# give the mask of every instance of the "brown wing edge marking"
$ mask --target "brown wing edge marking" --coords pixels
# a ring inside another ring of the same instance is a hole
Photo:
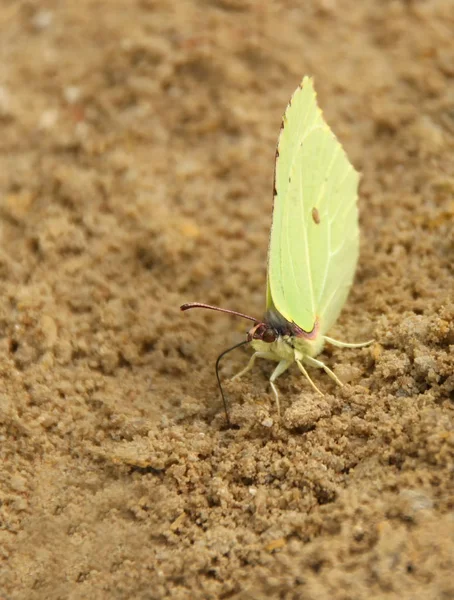
[[[314,325],[311,331],[307,332],[300,328],[296,323],[292,323],[292,327],[295,337],[303,338],[309,340],[313,340],[317,338],[319,334],[320,329],[319,322],[319,317],[317,316],[315,320]]]

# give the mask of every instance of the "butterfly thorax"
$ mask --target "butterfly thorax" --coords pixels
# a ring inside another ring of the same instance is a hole
[[[248,333],[248,339],[256,352],[267,352],[273,354],[276,360],[284,360],[292,362],[296,359],[301,360],[306,356],[315,357],[323,350],[324,340],[319,330],[317,320],[312,331],[306,332],[297,325],[288,321],[274,309],[267,311],[262,323],[257,323]]]

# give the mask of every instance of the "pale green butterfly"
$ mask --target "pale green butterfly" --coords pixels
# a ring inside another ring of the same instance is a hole
[[[206,308],[240,316],[255,322],[245,340],[221,354],[215,364],[219,385],[218,366],[220,358],[232,349],[249,342],[255,351],[248,364],[234,379],[243,375],[253,367],[256,358],[266,358],[278,362],[269,380],[279,413],[279,397],[275,382],[294,362],[316,392],[322,394],[310,377],[304,365],[322,368],[339,386],[344,385],[329,367],[315,358],[322,350],[325,342],[340,347],[358,348],[370,344],[373,340],[355,344],[338,341],[326,335],[337,319],[346,300],[354,278],[359,252],[359,236],[357,198],[359,174],[350,163],[342,147],[324,120],[316,99],[312,78],[305,77],[294,93],[284,114],[276,152],[273,217],[268,254],[266,312],[262,321],[238,312],[200,303],[183,304],[180,309]],[[226,406],[221,386],[221,393]]]

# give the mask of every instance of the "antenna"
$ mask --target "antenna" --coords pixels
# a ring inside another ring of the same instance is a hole
[[[225,313],[241,317],[249,320],[255,323],[259,323],[261,321],[255,318],[233,310],[225,309],[210,305],[202,303],[187,303],[180,306],[180,311],[185,311],[194,308],[202,308],[211,310]]]
[[[233,350],[248,343],[248,340],[245,340],[239,343],[238,343],[224,351],[219,355],[216,361],[216,367],[215,365],[216,375],[220,391],[224,406],[224,408],[227,424],[229,426],[231,425],[228,412],[226,400],[224,394],[219,375],[219,363],[222,358],[228,353]]]

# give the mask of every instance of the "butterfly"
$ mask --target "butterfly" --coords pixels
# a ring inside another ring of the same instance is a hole
[[[280,405],[276,381],[294,362],[317,393],[322,394],[309,375],[306,366],[321,368],[339,385],[344,385],[331,369],[317,357],[321,352],[326,342],[341,348],[359,348],[371,344],[373,340],[360,343],[346,343],[327,336],[342,310],[352,285],[359,255],[358,195],[359,173],[354,169],[341,145],[325,121],[318,105],[312,79],[306,76],[293,94],[283,117],[277,147],[274,180],[274,206],[268,253],[266,297],[266,310],[262,320],[238,312],[201,303],[182,304],[181,309],[204,308],[232,314],[254,322],[247,335],[247,339],[222,353],[216,363],[216,372],[228,421],[228,412],[218,373],[219,360],[228,352],[241,345],[250,343],[254,351],[246,367],[232,379],[237,379],[252,369],[257,358],[269,359],[278,363],[269,380],[279,415]]]

